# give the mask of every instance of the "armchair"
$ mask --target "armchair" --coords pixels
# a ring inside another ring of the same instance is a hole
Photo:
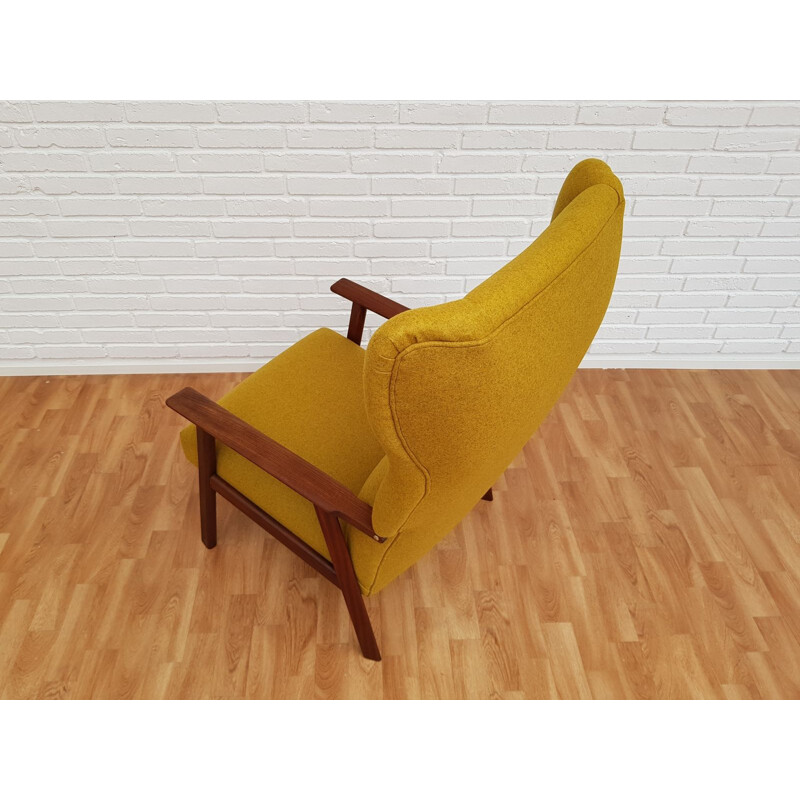
[[[460,300],[413,310],[344,278],[334,283],[331,290],[352,302],[347,338],[324,328],[307,336],[247,378],[217,404],[189,387],[168,398],[167,405],[193,423],[180,433],[185,454],[198,468],[202,542],[209,548],[216,546],[216,494],[223,496],[342,590],[364,657],[380,661],[380,653],[362,597],[377,592],[433,548],[481,498],[492,500],[491,486],[519,452],[558,399],[587,350],[604,316],[614,284],[621,244],[624,197],[620,182],[603,162],[590,158],[572,169],[558,197],[550,226],[523,252]],[[360,347],[367,310],[386,318],[365,349]]]

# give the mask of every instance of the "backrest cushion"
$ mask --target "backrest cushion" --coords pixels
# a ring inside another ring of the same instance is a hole
[[[351,546],[366,550],[353,556],[359,563],[360,581],[374,592],[417,560],[460,521],[515,458],[560,396],[587,350],[604,316],[614,284],[620,251],[624,200],[621,184],[604,162],[592,159],[575,166],[562,187],[551,224],[532,245],[461,300],[402,313],[383,324],[368,343],[364,371],[365,398],[369,420],[386,455],[365,484],[360,495],[373,505],[373,524],[379,535],[394,539],[376,548],[366,537],[350,537]]]

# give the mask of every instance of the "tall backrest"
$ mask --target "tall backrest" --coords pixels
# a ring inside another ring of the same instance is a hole
[[[584,356],[602,320],[612,292],[620,254],[624,200],[621,184],[605,163],[592,159],[581,162],[570,172],[559,195],[550,225],[527,249],[460,300],[406,312],[382,324],[367,346],[364,376],[366,406],[371,425],[386,455],[365,484],[360,496],[372,504],[375,531],[391,540],[378,547],[365,537],[350,537],[351,547],[362,548],[359,580],[370,594],[397,576],[446,535],[469,511],[518,454],[560,396]]]

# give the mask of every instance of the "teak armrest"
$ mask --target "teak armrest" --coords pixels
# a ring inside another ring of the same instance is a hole
[[[350,280],[342,278],[331,286],[331,291],[353,302],[352,306],[347,338],[357,344],[361,343],[367,310],[372,311],[387,319],[410,309],[401,304]]]
[[[342,518],[377,541],[386,541],[376,534],[372,526],[372,507],[356,496],[351,490],[323,471],[192,388],[188,387],[167,398],[166,405],[193,423],[199,428],[229,447],[310,501],[319,509]]]

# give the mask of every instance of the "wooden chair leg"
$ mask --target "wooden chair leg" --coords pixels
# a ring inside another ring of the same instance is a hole
[[[492,501],[493,499],[493,492],[492,488],[489,488],[485,494],[483,495],[482,499],[488,501]]]
[[[381,657],[368,614],[356,577],[353,566],[341,526],[337,517],[315,507],[320,524],[343,595],[364,657],[371,660],[380,661]]]
[[[201,526],[201,536],[203,544],[210,549],[216,546],[217,542],[216,495],[209,481],[216,471],[216,449],[214,437],[199,428],[197,432],[198,466]]]

